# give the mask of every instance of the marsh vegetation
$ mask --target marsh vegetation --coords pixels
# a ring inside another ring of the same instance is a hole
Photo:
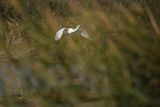
[[[83,107],[160,107],[160,102],[160,34],[160,1],[158,0],[0,0],[0,107]],[[64,37],[59,41],[54,40],[56,31],[63,27],[74,27],[80,24],[88,33],[92,39],[88,40],[79,36]]]

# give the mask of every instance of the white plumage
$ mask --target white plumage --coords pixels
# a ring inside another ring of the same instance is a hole
[[[72,34],[72,33],[81,35],[82,37],[89,38],[89,36],[87,32],[83,29],[79,28],[81,26],[79,25],[75,28],[63,28],[57,31],[56,33],[55,40],[60,40],[62,36],[63,35],[67,35]]]

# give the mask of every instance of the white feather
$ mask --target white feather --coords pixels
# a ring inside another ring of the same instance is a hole
[[[56,32],[55,40],[58,40],[62,37],[63,33],[66,28],[64,28],[60,29],[60,30]]]
[[[81,26],[79,25],[75,28],[63,28],[57,31],[56,33],[55,40],[60,40],[62,36],[62,35],[66,35],[74,33],[81,35],[82,37],[89,38],[89,37],[88,33],[84,30],[79,28]]]

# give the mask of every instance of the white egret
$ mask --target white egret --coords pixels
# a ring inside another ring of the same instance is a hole
[[[60,40],[62,36],[63,35],[76,34],[78,34],[82,36],[82,37],[89,38],[89,36],[87,32],[83,29],[79,28],[81,26],[79,25],[75,28],[63,28],[57,31],[56,33],[55,40]]]

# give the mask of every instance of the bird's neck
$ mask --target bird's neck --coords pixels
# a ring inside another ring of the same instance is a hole
[[[74,30],[74,31],[78,30],[79,26],[77,26]]]
[[[74,31],[75,31],[79,28],[75,28]]]
[[[78,30],[78,29],[80,25],[75,28],[74,29],[70,28],[68,29],[68,33],[72,33]]]

